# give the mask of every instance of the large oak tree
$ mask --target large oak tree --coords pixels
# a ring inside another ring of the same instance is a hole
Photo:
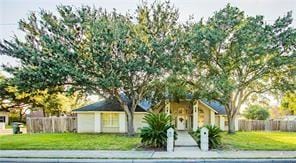
[[[0,52],[5,55],[11,56],[20,60],[21,66],[16,68],[6,67],[4,68],[13,74],[13,80],[17,84],[19,89],[30,91],[36,89],[42,90],[61,86],[65,87],[69,92],[82,91],[101,95],[107,98],[115,98],[120,104],[127,116],[128,131],[129,135],[134,135],[133,115],[136,107],[139,103],[149,91],[147,87],[150,81],[155,80],[168,73],[169,68],[172,66],[171,61],[177,53],[178,47],[178,36],[179,26],[177,22],[179,14],[177,10],[168,3],[154,3],[150,5],[144,3],[139,6],[134,14],[120,14],[116,11],[108,12],[106,10],[87,7],[75,8],[68,6],[61,6],[57,7],[57,15],[44,10],[38,13],[32,13],[27,20],[22,20],[18,23],[20,28],[25,34],[25,40],[20,39],[16,35],[14,40],[4,40],[0,45]]]
[[[201,97],[207,97],[218,101],[225,106],[229,123],[229,133],[235,133],[234,120],[237,116],[242,105],[251,94],[268,92],[280,90],[295,90],[296,54],[296,29],[291,26],[292,20],[292,15],[290,11],[284,16],[279,18],[272,24],[266,22],[263,16],[249,16],[235,7],[229,5],[217,12],[206,21],[201,20],[199,23],[190,24],[191,31],[188,34],[187,54],[192,57],[192,63],[196,65],[195,69],[191,70],[192,75],[185,77],[189,84],[193,85],[196,89]]]

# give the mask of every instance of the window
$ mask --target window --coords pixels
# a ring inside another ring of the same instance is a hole
[[[119,114],[117,113],[103,113],[102,116],[103,122],[103,126],[106,127],[119,127]]]
[[[225,120],[225,126],[228,126],[228,120]]]
[[[198,123],[199,127],[201,127],[205,125],[205,115],[203,110],[201,109],[199,109],[199,115],[198,120],[199,122]]]
[[[6,122],[5,119],[6,121],[5,117],[6,116],[0,116],[0,122]]]

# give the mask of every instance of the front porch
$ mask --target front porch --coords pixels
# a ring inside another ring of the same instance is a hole
[[[188,101],[184,100],[179,102],[167,101],[165,103],[164,112],[172,116],[173,120],[173,123],[177,130],[182,131],[195,131],[196,129],[205,125],[214,125],[219,126],[222,130],[226,130],[227,128],[225,120],[226,120],[225,115],[221,115],[215,110],[206,104],[201,101],[197,100],[192,102],[193,101]]]

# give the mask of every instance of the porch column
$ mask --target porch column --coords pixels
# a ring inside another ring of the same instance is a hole
[[[101,132],[101,113],[99,112],[95,112],[94,115],[94,120],[95,120],[94,124],[95,122],[94,127],[94,132],[99,133]]]
[[[196,131],[198,128],[198,101],[194,101],[193,104],[193,129],[192,127],[193,131]]]
[[[210,111],[210,123],[213,127],[215,124],[215,112],[211,110]]]
[[[127,119],[126,121],[126,115],[124,111],[123,113],[119,113],[119,132],[121,133],[125,133],[126,132],[126,128],[127,124],[126,126]]]
[[[168,115],[170,115],[170,109],[171,111],[170,104],[169,100],[165,100],[165,113]]]
[[[222,131],[226,130],[225,129],[225,120],[224,116],[220,115],[219,118],[220,120],[219,125],[221,126],[219,126]]]

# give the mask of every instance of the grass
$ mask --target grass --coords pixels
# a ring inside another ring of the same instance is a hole
[[[136,148],[140,143],[140,137],[128,137],[123,135],[117,134],[89,134],[67,133],[61,133],[53,134],[45,133],[35,134],[11,135],[6,135],[0,136],[0,149],[3,150],[15,149],[16,150],[42,150],[40,149],[47,150],[90,150],[130,150]]]
[[[5,125],[5,129],[12,129],[12,125]],[[26,128],[26,127],[25,123],[21,128]]]
[[[10,125],[5,125],[5,129],[11,129],[13,127]]]
[[[222,141],[225,149],[249,150],[296,150],[296,132],[238,132],[235,134],[230,135],[226,133],[222,133]]]

